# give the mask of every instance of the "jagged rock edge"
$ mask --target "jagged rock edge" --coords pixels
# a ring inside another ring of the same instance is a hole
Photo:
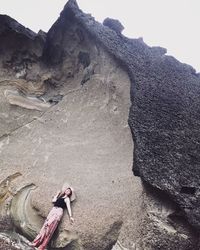
[[[138,139],[138,132],[134,130],[134,126],[135,125],[131,126],[130,116],[131,108],[134,108],[134,101],[136,90],[140,89],[140,83],[136,81],[135,76],[136,73],[141,71],[144,76],[153,77],[156,73],[153,69],[154,62],[161,59],[167,62],[172,62],[182,66],[187,73],[194,75],[199,80],[200,76],[192,66],[180,62],[172,56],[165,55],[167,51],[165,48],[157,47],[150,47],[144,43],[141,39],[130,39],[120,34],[96,21],[90,14],[86,14],[81,11],[78,6],[76,0],[69,0],[60,15],[66,15],[68,11],[73,17],[97,42],[101,44],[104,49],[115,58],[118,62],[125,70],[128,74],[131,82],[130,91],[130,95],[132,104],[130,108],[130,111],[128,119],[129,126],[131,130],[133,142],[134,142],[133,163],[133,171],[135,175],[140,177],[144,181],[148,183],[154,188],[158,189],[164,193],[178,205],[182,211],[189,223],[195,227],[198,227],[184,210],[184,207],[180,205],[177,196],[173,192],[169,192],[169,190],[164,190],[154,183],[150,183],[143,174],[138,168],[137,159],[137,152],[139,147],[137,137]],[[137,55],[132,54],[137,48]],[[155,49],[157,49],[159,53],[155,53]],[[139,58],[137,57],[138,53],[141,57]],[[60,20],[58,19],[55,24]]]

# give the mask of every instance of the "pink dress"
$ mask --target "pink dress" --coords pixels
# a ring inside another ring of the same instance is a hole
[[[34,240],[32,244],[34,247],[38,247],[39,250],[44,250],[49,242],[59,223],[63,215],[63,208],[61,207],[54,206],[51,210],[47,217],[47,218],[44,223],[44,224],[39,233]]]

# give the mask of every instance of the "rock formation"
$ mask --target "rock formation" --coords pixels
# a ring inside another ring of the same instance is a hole
[[[124,29],[123,25],[119,22],[119,20],[108,18],[107,18],[103,21],[103,25],[108,27],[115,31],[116,32],[120,34]]]
[[[49,201],[54,193],[66,179],[72,183],[77,193],[77,200],[73,206],[75,221],[74,225],[70,225],[66,214],[51,244],[50,249],[84,249],[88,250],[121,249],[136,249],[140,250],[171,249],[198,249],[198,230],[200,226],[199,199],[199,159],[198,150],[200,138],[198,134],[200,78],[193,68],[179,62],[173,57],[165,55],[166,50],[159,47],[149,47],[140,39],[128,39],[121,34],[122,28],[116,20],[106,21],[103,25],[95,21],[89,14],[85,14],[79,9],[75,0],[69,0],[60,15],[47,34],[41,31],[37,34],[27,29],[8,16],[0,16],[0,130],[0,181],[7,183],[5,178],[17,172],[18,177],[7,185],[2,186],[1,191],[5,198],[0,200],[1,212],[0,226],[7,222],[6,230],[2,225],[2,232],[0,239],[6,239],[13,229],[30,240],[35,236],[52,205]],[[143,187],[138,177],[132,176],[131,165],[136,176],[141,176]],[[23,237],[22,244],[25,250],[28,244]],[[11,243],[16,237],[12,234]]]

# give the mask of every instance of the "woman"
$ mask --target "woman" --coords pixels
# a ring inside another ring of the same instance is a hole
[[[44,224],[39,233],[36,237],[32,243],[32,246],[36,247],[40,250],[44,250],[46,247],[51,238],[59,223],[63,215],[63,211],[66,207],[67,208],[69,216],[70,222],[72,223],[74,222],[74,218],[72,216],[71,206],[70,203],[76,198],[75,195],[73,188],[68,185],[70,184],[65,183],[62,188],[62,190],[57,192],[52,201],[54,205],[47,217],[47,218],[44,223]]]

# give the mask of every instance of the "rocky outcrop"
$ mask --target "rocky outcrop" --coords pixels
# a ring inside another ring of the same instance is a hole
[[[0,15],[0,37],[1,41],[0,46],[1,57],[0,60],[1,72],[0,76],[5,72],[8,78],[10,74],[16,73],[14,74],[21,74],[28,75],[29,70],[30,66],[37,62],[39,57],[41,57],[45,40],[44,35],[40,32],[37,34],[25,27],[20,24],[15,20],[5,15]]]
[[[124,29],[123,25],[121,24],[119,20],[114,19],[110,18],[106,18],[103,22],[103,25],[108,27],[115,31],[116,32],[120,34]]]
[[[33,250],[34,248],[29,246],[29,241],[24,237],[14,232],[9,234],[4,232],[5,233],[0,233],[0,249],[5,250]]]
[[[199,161],[198,148],[200,138],[198,134],[200,78],[192,67],[182,64],[172,57],[166,56],[164,48],[147,46],[142,39],[128,39],[121,34],[122,27],[112,28],[116,21],[111,19],[111,24],[102,25],[79,9],[75,0],[69,0],[60,16],[47,34],[40,32],[36,34],[26,29],[8,17],[0,17],[7,20],[2,27],[0,49],[5,49],[1,57],[1,79],[0,91],[1,99],[0,148],[1,180],[18,170],[22,175],[11,188],[11,192],[6,199],[2,200],[3,205],[9,197],[12,201],[9,207],[13,222],[18,231],[30,238],[34,236],[40,227],[41,220],[45,218],[52,205],[48,202],[55,191],[67,179],[74,185],[78,198],[73,207],[75,222],[73,226],[64,218],[57,235],[52,242],[52,248],[81,249],[137,249],[141,250],[170,249],[198,249],[198,235],[193,228],[200,228],[198,179],[199,171],[198,165]],[[11,36],[23,45],[19,51],[14,43],[8,44],[7,39]],[[31,107],[48,103],[45,109],[29,110],[30,100],[34,100]],[[144,190],[137,177],[132,176],[131,169],[133,152],[133,171],[136,176],[140,176],[145,184]],[[17,90],[17,102],[15,96],[7,99],[3,93],[12,93]],[[133,147],[127,120],[128,119],[134,143]],[[31,182],[37,188],[30,192]],[[2,213],[2,222],[8,214]]]
[[[198,124],[199,102],[199,86],[200,80],[199,76],[191,66],[179,62],[173,57],[164,55],[166,51],[161,48],[150,48],[140,40],[123,37],[96,22],[89,16],[82,13],[76,5],[75,1],[69,1],[64,10],[63,15],[68,13],[81,23],[81,25],[113,55],[125,66],[129,73],[131,81],[131,95],[132,105],[130,110],[129,121],[133,136],[134,144],[134,160],[133,165],[134,173],[142,178],[144,181],[168,194],[178,205],[192,225],[199,227],[198,211],[199,207],[198,188],[199,184],[198,177],[200,169],[198,167],[199,158],[198,155]]]
[[[38,70],[39,77],[35,80],[28,79],[26,74],[20,79],[13,73],[13,82],[17,80],[17,84],[9,85],[10,81],[4,82],[0,88],[2,113],[6,114],[8,119],[2,119],[5,125],[0,129],[1,135],[1,155],[0,159],[2,179],[16,170],[23,174],[13,185],[13,197],[10,206],[10,212],[15,228],[30,240],[41,227],[40,221],[44,220],[52,206],[51,198],[56,190],[60,188],[65,180],[71,182],[77,193],[77,199],[72,208],[76,222],[71,226],[66,213],[63,219],[58,231],[51,243],[51,248],[86,249],[111,249],[118,239],[122,245],[129,246],[137,239],[133,232],[137,230],[138,221],[133,219],[139,211],[140,197],[142,190],[139,178],[134,179],[131,170],[133,148],[130,130],[127,121],[130,104],[130,82],[127,74],[114,59],[99,43],[94,40],[76,20],[61,16],[48,33],[42,60],[37,62],[37,66],[30,67],[29,76]],[[40,90],[44,83],[46,85],[45,94],[37,97],[46,100],[57,101],[57,104],[41,111],[25,109],[26,101],[36,97],[36,92],[30,96],[30,90]],[[15,89],[20,93],[20,105],[10,105],[4,94]],[[62,57],[51,57],[50,51],[56,53],[62,50]],[[35,185],[36,189],[30,191],[31,183]],[[42,81],[43,74],[49,75],[46,79]],[[127,234],[131,235],[131,239],[123,236]],[[48,65],[44,64],[48,59]],[[36,85],[40,88],[32,88]],[[54,51],[54,47],[59,49]]]
[[[35,97],[25,97],[21,95],[20,94],[18,91],[6,90],[5,90],[4,94],[7,100],[10,104],[20,106],[24,108],[41,111],[44,111],[51,107],[51,104],[48,102],[43,101]]]

